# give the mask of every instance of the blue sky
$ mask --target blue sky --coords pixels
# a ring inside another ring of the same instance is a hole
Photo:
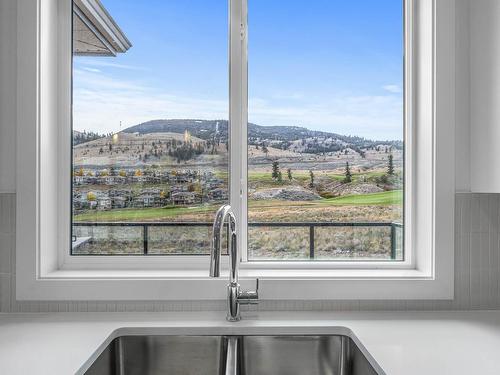
[[[264,125],[298,125],[314,129],[361,136],[374,139],[402,139],[402,0],[358,0],[354,1],[336,0],[249,0],[249,121]],[[227,118],[228,99],[227,54],[227,2],[223,0],[101,0],[134,45],[129,51],[116,57],[74,57],[74,129],[104,132],[116,131],[137,123],[158,118],[197,118],[216,119]]]

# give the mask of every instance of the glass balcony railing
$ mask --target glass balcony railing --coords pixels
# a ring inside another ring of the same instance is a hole
[[[248,245],[248,259],[252,261],[293,260],[380,260],[403,261],[403,224],[394,222],[253,222],[248,224],[248,232],[258,232],[259,236],[251,236]],[[71,255],[208,255],[210,251],[210,242],[212,234],[212,222],[74,222]]]

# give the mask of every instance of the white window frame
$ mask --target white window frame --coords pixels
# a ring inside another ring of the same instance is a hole
[[[208,279],[208,257],[179,257],[153,256],[73,257],[69,255],[70,231],[70,170],[71,70],[71,15],[70,0],[18,0],[17,219],[16,295],[19,300],[91,300],[224,299],[226,278]],[[242,262],[240,274],[243,279],[261,278],[262,299],[453,299],[454,244],[454,142],[455,103],[454,64],[454,0],[407,0],[407,42],[405,91],[413,94],[405,96],[405,120],[411,130],[406,133],[406,185],[405,248],[407,259],[400,262]],[[231,161],[230,198],[239,219],[240,246],[246,247],[246,182],[247,154],[240,151],[246,149],[247,99],[246,0],[230,0],[230,157]]]

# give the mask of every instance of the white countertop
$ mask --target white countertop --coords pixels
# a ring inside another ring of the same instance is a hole
[[[389,375],[421,375],[500,374],[500,362],[498,358],[500,347],[500,311],[476,311],[472,312],[260,312],[244,312],[242,322],[229,323],[224,320],[224,312],[156,313],[59,313],[37,314],[0,314],[0,374],[36,374],[65,375],[78,373],[85,364],[90,364],[113,337],[128,334],[277,334],[281,333],[312,334],[345,333],[351,331],[385,372]]]

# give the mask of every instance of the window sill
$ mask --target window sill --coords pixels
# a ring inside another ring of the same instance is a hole
[[[244,269],[239,271],[239,275],[242,280],[259,278],[265,280],[391,280],[398,279],[417,280],[432,279],[432,276],[420,271],[413,269],[303,269]],[[154,280],[215,280],[208,276],[208,266],[206,270],[195,269],[191,270],[162,270],[158,269],[142,270],[127,270],[105,269],[84,270],[68,269],[63,269],[50,272],[42,276],[39,280],[111,280],[115,279],[124,280],[128,279],[133,280],[149,279]],[[228,270],[222,270],[220,279],[224,280],[228,280]]]
[[[57,270],[46,274],[36,280],[26,280],[17,274],[17,298],[23,300],[213,300],[221,300],[226,298],[227,273],[223,272],[220,278],[208,278],[206,270],[181,271],[177,270]],[[416,270],[319,270],[254,270],[241,270],[241,283],[244,288],[252,288],[257,277],[261,280],[260,295],[263,300],[317,300],[340,299],[344,300],[363,299],[375,300],[379,299],[453,299],[453,286],[443,280],[439,280]]]

